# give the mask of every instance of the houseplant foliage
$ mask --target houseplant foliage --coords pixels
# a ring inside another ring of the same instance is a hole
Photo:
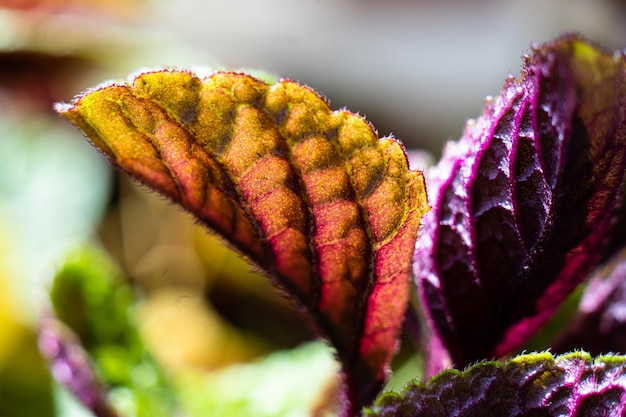
[[[553,313],[564,299],[584,278],[601,257],[622,194],[624,169],[624,61],[622,53],[610,54],[573,38],[564,38],[539,48],[528,58],[521,78],[507,80],[500,96],[487,101],[484,115],[468,126],[461,141],[448,149],[429,187],[434,204],[433,221],[427,221],[424,237],[418,244],[415,267],[423,302],[427,308],[434,332],[433,339],[441,337],[454,363],[463,366],[480,359],[502,356],[521,346]]]
[[[393,138],[380,139],[364,119],[345,110],[332,111],[326,101],[311,89],[286,79],[272,85],[237,72],[219,72],[203,78],[187,70],[163,70],[140,73],[127,84],[108,83],[80,95],[70,104],[57,105],[56,109],[81,129],[114,165],[183,207],[266,274],[309,320],[313,328],[333,346],[341,366],[342,385],[338,414],[357,415],[374,400],[386,380],[409,300],[411,267],[424,313],[426,376],[432,376],[447,368],[503,357],[519,348],[548,320],[567,296],[620,242],[618,237],[607,246],[622,197],[625,165],[625,55],[604,50],[570,34],[532,49],[519,79],[508,78],[499,97],[487,99],[483,116],[469,123],[460,142],[449,146],[428,184],[419,171],[410,171],[403,146]],[[501,409],[504,415],[592,415],[594,409],[618,410],[626,404],[623,356],[601,356],[594,360],[582,352],[556,357],[546,353],[519,356],[504,363],[484,361],[462,372],[445,371],[425,384],[415,380],[402,394],[384,394],[366,414],[478,415],[485,409]],[[503,402],[502,394],[516,393]]]

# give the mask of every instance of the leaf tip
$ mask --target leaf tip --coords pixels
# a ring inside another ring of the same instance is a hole
[[[74,103],[58,102],[57,102],[53,104],[53,107],[54,111],[62,115],[64,115],[69,112],[71,111],[74,106]]]

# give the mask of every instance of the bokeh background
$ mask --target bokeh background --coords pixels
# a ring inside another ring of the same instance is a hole
[[[0,417],[90,415],[54,384],[35,343],[39,316],[48,306],[47,292],[53,275],[71,249],[87,242],[107,253],[137,291],[139,301],[132,314],[147,345],[167,371],[183,375],[181,384],[198,386],[196,395],[188,389],[185,399],[188,415],[332,415],[335,365],[329,351],[319,342],[285,300],[238,257],[194,223],[188,215],[110,169],[102,157],[87,144],[82,135],[52,111],[53,102],[70,101],[75,94],[106,79],[126,79],[129,73],[141,67],[205,67],[261,70],[303,82],[330,98],[333,108],[346,107],[367,117],[383,136],[393,134],[409,148],[427,150],[436,161],[444,142],[459,137],[466,119],[480,115],[484,96],[497,94],[507,74],[518,75],[522,61],[532,42],[541,42],[573,30],[611,49],[626,47],[626,7],[621,0],[147,0],[0,0]],[[395,389],[417,372],[419,361],[407,347],[396,361]]]

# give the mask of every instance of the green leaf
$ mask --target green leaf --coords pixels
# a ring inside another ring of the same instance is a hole
[[[51,298],[56,319],[43,319],[40,340],[41,351],[50,362],[53,373],[59,382],[66,385],[87,407],[105,409],[110,403],[122,416],[172,416],[173,404],[172,395],[162,370],[146,349],[132,319],[132,311],[135,300],[135,295],[118,270],[103,253],[93,247],[84,247],[70,254],[56,274],[51,291]],[[55,370],[62,367],[71,371],[70,376],[64,379],[55,374]],[[105,397],[96,401],[101,392],[107,393]]]
[[[339,384],[336,377],[337,365],[331,355],[327,346],[320,342],[312,342],[287,351],[277,351],[255,362],[230,366],[213,372],[203,372],[185,371],[178,374],[174,382],[182,408],[192,417],[217,416],[236,416],[277,417],[319,415],[334,415],[336,404],[335,395]]]
[[[450,370],[440,373],[425,384],[417,381],[408,385],[401,394],[388,393],[381,396],[373,408],[364,413],[368,416],[419,416],[440,417],[455,416],[461,417],[480,416],[518,417],[543,416],[621,416],[626,412],[626,356],[603,356],[592,359],[588,353],[576,352],[556,357],[549,353],[536,353],[519,356],[505,363],[495,362],[483,362],[472,366],[464,371]]]
[[[391,138],[379,140],[372,127],[362,118],[346,111],[332,111],[327,102],[309,88],[285,79],[272,86],[241,73],[216,73],[202,80],[189,71],[158,71],[139,74],[130,85],[108,84],[79,96],[71,105],[60,105],[56,109],[77,125],[112,162],[132,176],[189,210],[205,225],[222,235],[230,244],[261,269],[303,309],[321,334],[333,344],[343,365],[348,392],[347,414],[353,413],[375,396],[386,378],[388,365],[398,345],[398,335],[408,300],[411,257],[421,216],[428,209],[422,172],[409,171],[403,145]]]

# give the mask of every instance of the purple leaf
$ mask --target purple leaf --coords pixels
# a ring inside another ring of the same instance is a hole
[[[567,36],[533,49],[533,55],[527,57],[521,78],[507,80],[499,97],[487,100],[484,113],[478,120],[469,122],[459,143],[449,145],[431,180],[429,189],[433,211],[424,217],[425,228],[415,254],[415,275],[428,320],[433,328],[432,343],[444,343],[454,364],[464,366],[473,361],[501,356],[521,346],[554,312],[567,295],[579,284],[601,256],[604,241],[614,219],[623,184],[626,125],[624,121],[625,99],[624,54],[601,50],[574,36]],[[431,374],[448,364],[440,358],[438,363],[428,365]]]
[[[454,417],[493,416],[505,417],[598,416],[622,416],[626,411],[626,356],[606,356],[593,359],[586,353],[577,352],[555,358],[549,353],[538,353],[519,356],[503,364],[499,362],[484,362],[473,366],[464,371],[448,370],[431,379],[427,384],[416,382],[410,383],[401,394],[389,393],[382,395],[371,410],[365,412],[365,416],[403,416]]]
[[[594,272],[586,288],[575,315],[570,319],[567,327],[552,345],[552,350],[558,352],[564,352],[582,348],[594,354],[599,354],[603,352],[626,352],[626,248],[620,252],[605,266]]]
[[[49,364],[52,376],[58,383],[66,388],[86,407],[98,417],[117,417],[118,415],[109,405],[104,387],[100,383],[95,375],[93,367],[88,355],[83,349],[74,332],[53,317],[45,317],[41,319],[38,344],[42,354]]]

